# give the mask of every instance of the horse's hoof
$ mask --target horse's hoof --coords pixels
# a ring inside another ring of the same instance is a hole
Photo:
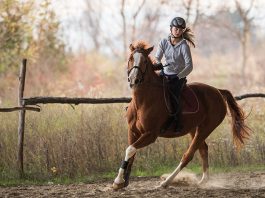
[[[125,187],[125,183],[122,183],[118,184],[114,182],[112,186],[113,190],[118,190]]]
[[[162,181],[159,187],[160,188],[167,188],[168,186],[167,182],[164,181],[163,183]]]
[[[201,179],[198,183],[198,185],[203,185],[207,183],[209,181],[206,179]]]

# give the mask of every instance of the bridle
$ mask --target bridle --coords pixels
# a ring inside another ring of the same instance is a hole
[[[148,68],[148,66],[146,66],[144,71],[142,70],[140,66],[136,65],[135,65],[127,71],[128,81],[129,83],[130,81],[129,77],[132,70],[134,69],[138,69],[140,73],[140,77],[139,81],[136,82],[138,83],[142,83],[144,80],[144,78]],[[144,54],[139,50],[135,50],[133,54],[136,52],[138,52],[142,54]],[[129,68],[129,65],[130,59],[129,59],[127,64]]]
[[[173,115],[171,112],[169,103],[167,99],[166,92],[166,84],[165,79],[164,77],[162,81],[162,85],[161,84],[153,83],[149,83],[153,86],[161,86],[163,87],[163,93],[166,106],[168,112],[170,116],[175,116],[174,112]],[[138,69],[140,73],[140,77],[141,77],[139,81],[138,80],[137,85],[139,82],[139,84],[143,82],[144,80],[145,75],[147,71],[148,67],[147,64],[145,70],[143,71],[139,65],[134,65],[134,66],[129,69],[128,69],[127,73],[128,77],[128,82],[130,82],[130,77],[129,79],[130,74],[133,69]],[[135,50],[133,54],[132,52],[132,56],[135,52],[138,52],[144,54],[139,50]],[[127,63],[127,69],[129,66],[130,58]],[[166,67],[169,65],[166,65],[162,67]]]

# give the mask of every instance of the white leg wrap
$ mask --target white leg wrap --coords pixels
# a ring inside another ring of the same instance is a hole
[[[125,161],[128,161],[136,152],[136,148],[130,145],[126,150]],[[125,182],[123,178],[124,170],[123,168],[120,168],[118,174],[119,175],[115,178],[114,183],[119,184],[123,183]]]
[[[136,152],[136,148],[130,145],[126,150],[126,151],[125,161],[128,161],[130,157],[131,158]]]
[[[164,181],[159,185],[162,187],[167,187],[172,181],[181,170],[181,166],[182,162],[180,162],[180,163],[176,169],[175,169],[171,175],[167,177],[165,181]]]

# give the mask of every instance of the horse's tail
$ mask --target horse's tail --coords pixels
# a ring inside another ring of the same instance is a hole
[[[223,97],[226,101],[232,117],[232,124],[233,138],[234,144],[235,144],[237,148],[242,148],[240,147],[244,145],[244,140],[249,138],[250,133],[251,129],[245,124],[245,120],[246,118],[242,109],[238,104],[233,96],[230,91],[226,90],[223,90],[219,89]]]

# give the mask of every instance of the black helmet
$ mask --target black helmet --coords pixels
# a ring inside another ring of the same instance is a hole
[[[177,17],[173,18],[170,24],[171,29],[173,26],[179,28],[185,29],[186,27],[186,23],[184,19],[180,17]]]

